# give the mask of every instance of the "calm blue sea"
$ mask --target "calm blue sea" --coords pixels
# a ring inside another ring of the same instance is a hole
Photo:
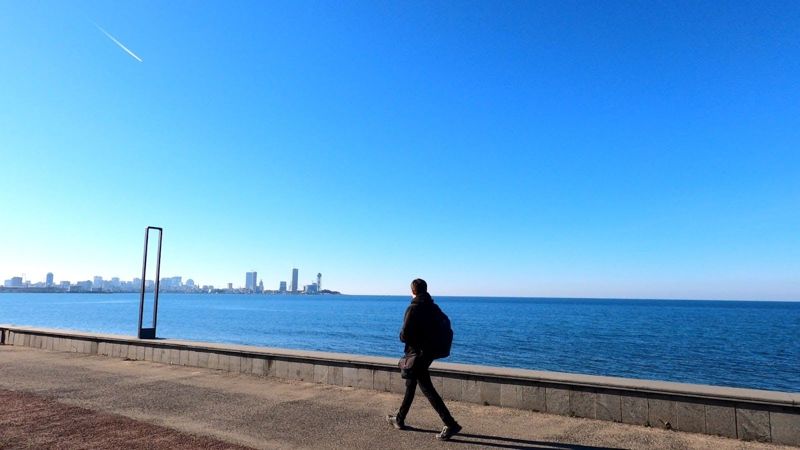
[[[764,302],[494,298],[434,297],[450,317],[456,334],[452,354],[447,361],[543,370],[800,392],[800,303]],[[159,307],[158,336],[171,338],[385,356],[399,356],[403,348],[398,339],[398,332],[409,297],[385,296],[287,296],[162,294]],[[138,294],[0,294],[0,323],[135,335],[138,316]]]

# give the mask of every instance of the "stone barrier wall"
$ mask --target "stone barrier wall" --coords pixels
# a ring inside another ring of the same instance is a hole
[[[445,399],[548,413],[723,436],[727,437],[800,446],[800,394],[643,380],[436,362],[431,368],[433,383]],[[366,356],[208,343],[167,339],[145,340],[124,336],[0,325],[0,343],[61,352],[69,352],[220,370],[251,375],[400,393],[404,393],[405,383],[400,377],[396,359]]]

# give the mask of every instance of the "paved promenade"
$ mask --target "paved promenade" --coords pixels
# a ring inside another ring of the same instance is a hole
[[[656,449],[781,449],[786,447],[598,421],[557,416],[448,401],[451,411],[464,427],[463,433],[447,444],[433,440],[441,425],[425,398],[419,394],[407,421],[415,429],[396,432],[382,420],[399,405],[400,395],[239,375],[210,370],[5,346],[0,348],[0,448],[269,448],[458,449],[488,448],[553,449],[649,448]]]

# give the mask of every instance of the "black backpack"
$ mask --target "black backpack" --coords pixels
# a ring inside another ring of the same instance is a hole
[[[451,323],[447,315],[436,304],[432,304],[430,317],[431,323],[429,329],[429,333],[425,350],[426,354],[433,359],[439,359],[449,357],[454,335],[451,327]]]

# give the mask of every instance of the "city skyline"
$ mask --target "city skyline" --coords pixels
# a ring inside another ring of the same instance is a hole
[[[184,291],[191,292],[228,290],[247,291],[256,293],[267,292],[306,293],[318,293],[321,289],[321,273],[316,273],[315,280],[300,286],[295,285],[300,270],[293,267],[291,278],[295,284],[287,287],[287,281],[281,280],[274,286],[265,286],[263,280],[258,278],[258,271],[245,272],[245,285],[235,285],[231,282],[217,285],[196,282],[193,278],[185,277],[181,275],[160,277],[160,291]],[[12,276],[8,278],[0,277],[3,282],[2,287],[9,288],[57,288],[69,290],[71,286],[74,291],[89,291],[96,289],[111,292],[120,291],[141,290],[141,276],[126,279],[115,276],[107,278],[101,275],[94,275],[86,278],[80,277],[74,280],[56,279],[53,272],[47,272],[42,282],[30,278],[25,274]],[[148,289],[152,289],[155,283],[153,279],[147,278],[146,283]]]
[[[6,63],[0,75],[0,161],[4,169],[0,181],[0,275],[43,278],[48,270],[72,280],[94,273],[137,274],[141,268],[142,232],[146,225],[164,227],[162,273],[183,273],[216,286],[244,282],[243,272],[257,268],[267,287],[287,280],[286,267],[308,267],[297,287],[321,272],[347,294],[407,294],[411,279],[426,278],[433,295],[800,300],[800,151],[800,2],[640,2],[577,2],[568,7],[552,2],[419,3],[364,3],[358,5],[254,2],[235,6],[213,1],[187,7],[183,4],[42,1],[2,3],[0,39]],[[97,29],[94,22],[142,60],[134,59]]]
[[[247,280],[248,276],[258,271],[245,272],[245,284],[239,285],[229,282],[216,285],[195,282],[194,278],[188,278],[180,275],[161,277],[161,292],[168,292],[221,293],[225,291],[237,293],[257,293],[314,294],[320,291],[321,273],[317,273],[315,280],[306,285],[301,284],[295,292],[291,289],[290,281],[282,280],[278,282],[276,286],[265,286],[262,279],[258,279],[260,289],[249,289]],[[79,277],[76,281],[68,280],[55,280],[53,272],[48,272],[45,276],[44,281],[38,281],[20,276],[14,276],[7,278],[0,277],[3,283],[0,287],[11,288],[18,287],[51,287],[69,291],[72,286],[71,292],[90,292],[99,278],[102,282],[107,293],[119,292],[140,292],[141,284],[141,277],[136,277],[126,280],[115,276],[107,279],[103,276]],[[800,301],[795,299],[723,298],[664,297],[617,297],[587,296],[582,297],[570,296],[525,296],[455,295],[461,297],[509,297],[532,298],[578,298],[650,300],[699,300],[796,302]],[[402,293],[387,294],[379,292],[373,293],[360,293],[354,295],[409,295]],[[147,279],[147,288],[153,290],[154,281]],[[18,278],[22,285],[14,286],[8,284]],[[48,286],[47,281],[49,277],[53,277],[54,282]],[[340,294],[339,290],[331,291],[327,289],[324,291]],[[445,294],[439,296],[454,296]]]

